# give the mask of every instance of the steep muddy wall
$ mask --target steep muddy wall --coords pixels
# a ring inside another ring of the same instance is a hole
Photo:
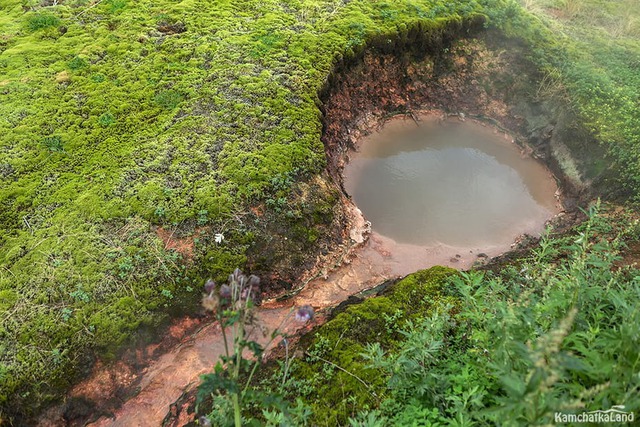
[[[571,111],[545,79],[526,58],[526,47],[513,40],[507,40],[498,33],[485,31],[478,20],[439,30],[437,36],[427,33],[384,44],[378,40],[354,59],[347,60],[338,66],[322,93],[324,126],[323,141],[326,149],[329,173],[338,181],[348,152],[359,138],[380,127],[388,117],[398,114],[414,115],[415,111],[433,110],[435,114],[456,115],[462,120],[471,116],[515,135],[516,142],[549,167],[556,177],[563,193],[566,208],[572,208],[578,200],[589,198],[593,185],[602,182],[599,148],[594,139],[585,131]]]

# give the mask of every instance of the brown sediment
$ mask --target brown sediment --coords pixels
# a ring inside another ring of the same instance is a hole
[[[86,379],[75,385],[67,395],[63,404],[51,408],[40,417],[37,426],[80,426],[109,414],[136,393],[139,387],[143,387],[145,375],[147,375],[150,361],[160,358],[164,354],[188,341],[190,336],[206,325],[201,317],[185,317],[176,320],[168,327],[164,329],[162,338],[157,342],[141,347],[132,348],[126,351],[117,361],[112,363],[96,362],[91,373]]]
[[[97,426],[159,426],[174,404],[185,393],[197,386],[200,375],[210,372],[224,351],[220,327],[211,317],[193,319],[183,319],[173,324],[168,335],[159,345],[153,344],[133,352],[114,364],[107,366],[97,364],[92,375],[73,389],[66,400],[72,405],[78,405],[79,400],[88,405],[87,414],[77,414],[77,420],[69,418],[70,406],[54,408],[42,417],[39,425],[44,426],[85,424]],[[285,301],[274,299],[268,300],[257,310],[258,330],[263,327],[272,330],[279,326],[295,306],[310,304],[318,310],[334,305],[365,287],[372,287],[389,275],[365,263],[365,259],[355,253],[367,242],[368,226],[361,215],[353,214],[348,233],[353,239],[346,248],[340,248],[326,258],[345,264],[331,273],[332,264],[324,266],[298,295]],[[284,332],[297,333],[300,327],[292,321],[284,324]],[[266,337],[256,332],[250,337],[263,344],[267,343]],[[185,413],[180,410],[178,417],[186,417]],[[358,209],[352,206],[347,209]]]

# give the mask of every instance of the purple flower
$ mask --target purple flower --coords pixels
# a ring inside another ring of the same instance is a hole
[[[204,287],[205,292],[208,294],[212,293],[212,292],[215,288],[215,281],[211,280],[213,279],[208,279],[205,284]]]
[[[309,305],[305,305],[303,306],[298,308],[295,314],[295,320],[301,322],[305,323],[313,319],[314,317],[314,312],[313,308]]]
[[[232,291],[230,286],[226,284],[222,284],[220,288],[220,297],[224,299],[230,299],[232,296]]]
[[[257,290],[260,284],[260,279],[258,276],[254,275],[250,275],[247,283],[249,287],[255,290]]]
[[[233,273],[229,275],[229,279],[228,281],[231,286],[234,282],[236,285],[240,284],[244,284],[245,277],[240,269],[236,268]]]

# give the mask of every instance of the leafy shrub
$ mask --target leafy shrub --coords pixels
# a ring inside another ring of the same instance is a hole
[[[381,403],[382,414],[391,425],[404,425],[409,413],[421,425],[545,425],[554,423],[555,414],[609,409],[613,405],[623,405],[627,413],[640,410],[640,379],[637,375],[640,340],[640,273],[636,270],[625,272],[613,269],[621,241],[593,210],[589,221],[583,225],[574,239],[545,240],[520,270],[520,275],[489,276],[480,272],[471,272],[452,277],[447,291],[459,300],[457,311],[440,310],[418,324],[410,324],[401,332],[404,338],[397,348],[386,351],[376,342],[368,344],[364,355],[371,367],[387,378],[387,399]]]
[[[100,73],[96,73],[91,76],[91,80],[95,83],[101,83],[105,81],[106,80],[106,76],[105,75]]]
[[[127,0],[110,0],[106,3],[108,3],[110,12],[113,13],[119,12],[126,8],[127,4]]]

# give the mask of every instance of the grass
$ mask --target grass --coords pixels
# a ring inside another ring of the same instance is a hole
[[[552,425],[557,414],[577,414],[622,405],[628,414],[640,409],[637,347],[640,340],[638,320],[639,270],[618,265],[626,241],[637,246],[638,220],[625,215],[597,214],[599,208],[593,207],[588,221],[561,237],[545,237],[537,248],[518,262],[518,266],[504,265],[492,272],[474,271],[459,273],[437,267],[408,276],[384,296],[372,298],[347,310],[317,329],[305,346],[304,356],[294,361],[286,391],[291,399],[302,397],[313,413],[311,425],[502,425],[513,426]],[[265,381],[263,387],[273,386],[278,381]]]
[[[521,5],[543,23],[546,42],[541,44],[539,36],[527,36],[532,44],[539,46],[536,62],[547,64],[547,70],[559,75],[570,96],[573,107],[580,115],[591,132],[595,134],[608,153],[608,167],[616,177],[608,186],[619,186],[630,196],[637,197],[640,186],[640,125],[637,112],[640,107],[640,64],[637,59],[640,55],[640,3],[632,0],[613,1],[601,0],[520,0]],[[563,50],[552,50],[561,45]]]

